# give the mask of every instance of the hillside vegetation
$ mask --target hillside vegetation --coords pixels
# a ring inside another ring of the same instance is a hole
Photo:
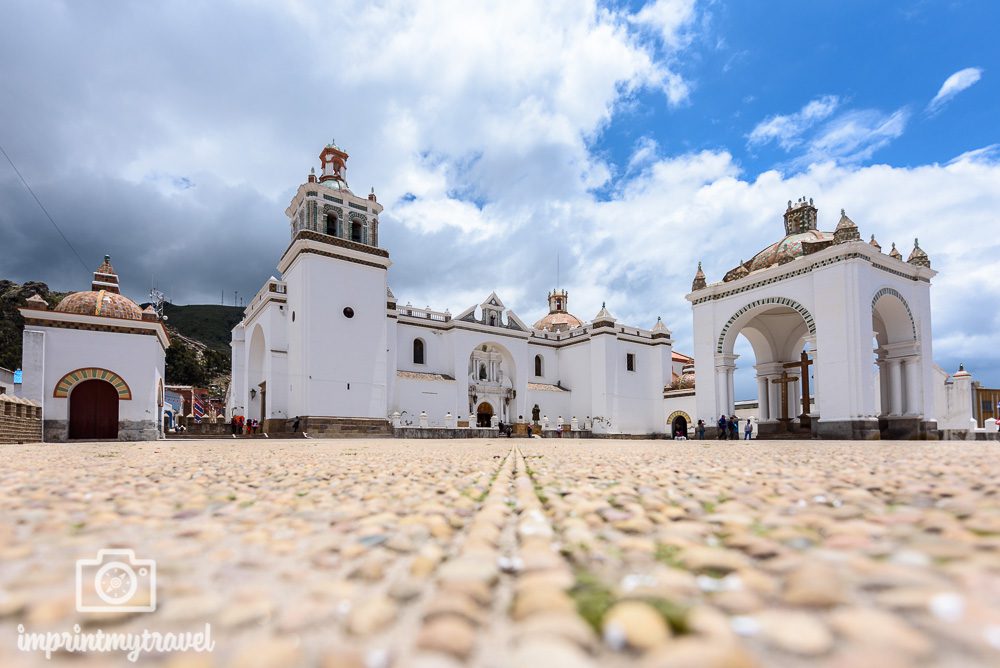
[[[209,387],[215,395],[223,395],[229,382],[230,362],[230,331],[242,318],[242,307],[215,305],[175,305],[167,303],[164,307],[171,344],[166,357],[166,375],[168,384],[191,385]],[[13,370],[21,367],[23,320],[18,311],[32,295],[37,293],[53,307],[68,293],[53,291],[43,282],[26,282],[22,286],[9,280],[0,280],[0,366]]]

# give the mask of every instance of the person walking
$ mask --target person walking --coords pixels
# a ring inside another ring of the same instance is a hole
[[[746,423],[744,429],[744,440],[752,440],[752,433],[753,429],[752,426],[752,422],[750,418],[747,418]]]
[[[699,419],[697,425],[696,433],[699,440],[704,440],[706,431],[706,427],[704,421],[704,420]]]
[[[718,440],[726,440],[728,437],[728,422],[724,414],[719,416],[720,417],[717,423],[718,429]]]
[[[728,421],[729,435],[730,440],[738,440],[738,420],[735,415],[731,415]]]

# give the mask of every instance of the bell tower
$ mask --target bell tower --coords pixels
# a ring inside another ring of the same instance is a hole
[[[559,289],[551,291],[548,296],[549,312],[550,314],[557,313],[563,313],[568,312],[568,292],[564,289]]]
[[[347,152],[332,142],[320,151],[321,171],[318,180],[314,174],[300,185],[286,211],[290,224],[291,241],[278,264],[287,292],[286,318],[288,335],[288,369],[289,415],[307,418],[361,418],[386,419],[389,384],[387,362],[388,339],[387,270],[391,264],[388,251],[378,246],[378,216],[383,211],[374,194],[357,195],[349,189],[346,179]]]
[[[320,155],[322,170],[319,180],[322,183],[333,180],[340,181],[346,189],[347,185],[346,178],[346,162],[349,156],[332,141],[331,143],[325,146]]]

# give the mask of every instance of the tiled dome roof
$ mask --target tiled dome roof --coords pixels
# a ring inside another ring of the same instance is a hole
[[[534,329],[539,330],[557,331],[558,332],[565,331],[582,325],[582,322],[575,316],[567,312],[556,312],[548,314],[534,324]]]
[[[804,244],[830,242],[834,240],[833,234],[817,230],[808,230],[804,232],[789,235],[758,253],[750,262],[749,268],[750,272],[768,268],[772,266],[783,264],[794,259],[805,255]]]
[[[55,307],[55,311],[62,312],[137,320],[142,320],[142,311],[136,303],[121,294],[102,290],[78,292],[68,295]]]
[[[110,261],[110,256],[105,255],[104,260],[95,273],[91,290],[69,294],[55,307],[55,311],[61,312],[136,320],[143,320],[142,311],[135,302],[120,294],[118,277]]]

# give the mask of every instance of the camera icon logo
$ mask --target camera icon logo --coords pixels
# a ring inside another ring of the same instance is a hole
[[[78,612],[153,612],[156,608],[156,562],[151,559],[137,559],[132,549],[100,549],[95,559],[80,559],[76,561],[76,607]]]

